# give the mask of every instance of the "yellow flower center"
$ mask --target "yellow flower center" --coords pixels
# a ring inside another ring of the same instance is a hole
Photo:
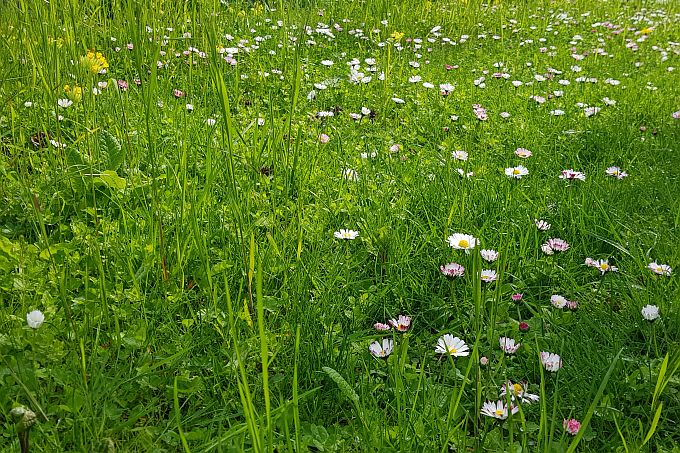
[[[463,248],[467,248],[469,246],[469,242],[466,240],[463,239],[459,241],[459,246]]]
[[[610,266],[606,263],[602,263],[601,262],[600,267],[603,270],[607,270],[609,267]]]
[[[451,346],[448,349],[450,354],[454,354],[457,353],[457,349],[455,347]]]
[[[495,409],[495,414],[498,416],[503,416],[504,412],[502,409],[497,409],[496,411]]]
[[[522,386],[519,384],[515,383],[514,385],[513,383],[513,391],[516,396],[522,392]]]
[[[515,175],[520,174],[520,170],[518,169],[513,169],[512,173]]]

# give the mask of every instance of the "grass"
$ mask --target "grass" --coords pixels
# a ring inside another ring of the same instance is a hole
[[[20,426],[9,412],[20,405],[37,414],[30,431],[31,451],[543,451],[676,451],[679,443],[680,292],[676,273],[657,275],[646,266],[652,262],[678,267],[680,214],[678,101],[679,7],[673,2],[450,2],[309,2],[275,3],[206,1],[141,3],[118,0],[1,3],[0,52],[5,63],[0,71],[0,333],[0,451],[18,451]],[[498,401],[501,384],[524,381],[539,403],[518,405],[518,412],[502,421],[480,414],[485,401]],[[465,340],[471,354],[458,358],[434,353],[438,338],[447,333]],[[445,238],[457,232],[471,234],[481,242],[470,254],[451,248]],[[372,326],[404,314],[413,320],[407,332],[379,332]],[[540,351],[559,353],[564,366],[554,374],[541,367]],[[387,358],[373,358],[367,346],[386,337],[395,345]],[[546,256],[540,246],[555,236],[569,242],[569,250]],[[620,270],[603,274],[584,264],[586,258],[607,259]],[[438,267],[454,260],[467,269],[463,277],[445,278]],[[576,310],[553,308],[549,299],[556,293],[579,303]],[[100,75],[87,58],[89,48],[101,53],[109,67]],[[522,344],[516,354],[504,354],[497,345],[504,335]],[[25,315],[35,309],[44,313],[44,325],[31,329]],[[507,178],[503,170],[521,164],[530,172],[520,179]],[[658,306],[660,318],[647,322],[640,313],[647,304]],[[561,423],[573,417],[582,423],[577,435],[566,433]],[[585,181],[559,179],[562,169],[585,172]],[[342,228],[360,232],[352,241],[333,237]],[[500,252],[492,264],[480,257],[482,247]],[[482,269],[496,270],[496,282],[481,283]],[[605,174],[612,165],[630,174],[621,180]],[[488,120],[477,119],[472,104],[486,108]],[[552,229],[538,231],[533,219],[546,219]],[[519,147],[534,153],[524,161],[513,153]],[[453,159],[454,150],[466,150],[468,161]],[[369,82],[349,70],[352,59]],[[602,108],[591,117],[581,103]],[[439,84],[456,86],[444,97]]]

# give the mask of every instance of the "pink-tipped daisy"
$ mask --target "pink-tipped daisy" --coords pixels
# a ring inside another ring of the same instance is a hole
[[[448,277],[459,277],[464,276],[465,268],[461,265],[457,263],[453,262],[445,265],[440,266],[440,270],[442,274]]]

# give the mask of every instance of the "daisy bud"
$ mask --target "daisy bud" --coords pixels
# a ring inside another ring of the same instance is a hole
[[[577,434],[580,429],[581,425],[581,423],[575,419],[564,419],[563,422],[563,426],[566,432],[574,436]]]
[[[34,310],[27,314],[26,319],[27,319],[27,323],[30,327],[34,329],[38,329],[43,323],[45,318],[43,313],[38,310]]]

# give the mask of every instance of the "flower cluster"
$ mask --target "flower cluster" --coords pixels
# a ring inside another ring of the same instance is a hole
[[[550,238],[541,246],[541,250],[547,255],[552,255],[556,252],[562,252],[568,250],[570,247],[566,241],[559,238]]]
[[[554,294],[556,295],[552,295],[550,300],[552,305],[556,308],[561,309],[566,308],[572,310],[576,310],[578,307],[578,301],[571,301],[560,295]]]
[[[108,62],[101,52],[97,52],[93,50],[89,50],[86,55],[81,58],[81,63],[87,70],[93,74],[105,74],[109,66]]]

